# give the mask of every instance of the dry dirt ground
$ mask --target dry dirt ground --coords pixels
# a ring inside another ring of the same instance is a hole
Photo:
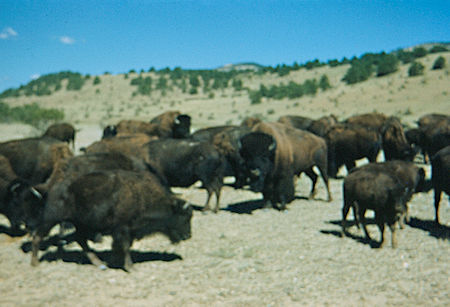
[[[78,245],[72,242],[60,254],[52,244],[46,251],[40,251],[40,266],[30,267],[30,237],[9,237],[7,220],[0,215],[0,306],[285,306],[450,306],[450,208],[446,197],[442,200],[440,212],[443,227],[436,227],[432,221],[434,217],[433,193],[415,195],[409,204],[411,223],[398,232],[398,249],[390,248],[390,231],[386,230],[387,247],[375,248],[363,238],[363,233],[354,226],[349,229],[351,236],[343,238],[339,237],[342,202],[342,180],[330,180],[333,202],[327,204],[323,182],[319,179],[317,200],[306,200],[310,187],[310,181],[304,174],[297,182],[297,197],[284,212],[261,208],[261,194],[224,187],[221,200],[221,210],[216,214],[195,210],[192,222],[192,238],[177,245],[171,245],[168,239],[159,235],[148,237],[134,243],[132,247],[132,256],[135,264],[131,273],[116,269],[101,270],[87,263]],[[188,189],[173,189],[179,196],[188,200],[200,209],[206,198],[206,192],[194,186]],[[85,126],[79,133],[77,148],[99,138],[101,131],[98,127]],[[10,136],[20,137],[39,133],[16,125],[0,126],[2,138]],[[105,261],[110,255],[110,240],[107,236],[103,242],[91,245]],[[369,230],[374,238],[379,239],[378,228],[371,223]],[[423,166],[430,176],[429,166]]]

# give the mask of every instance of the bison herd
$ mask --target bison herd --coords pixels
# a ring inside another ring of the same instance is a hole
[[[309,199],[314,198],[319,175],[327,191],[327,200],[332,201],[328,178],[337,178],[343,165],[348,172],[343,181],[342,236],[347,234],[347,216],[351,207],[357,227],[361,224],[366,238],[371,240],[366,227],[365,212],[371,210],[381,233],[381,246],[383,246],[385,224],[391,229],[393,248],[397,245],[395,233],[398,223],[401,229],[409,219],[407,203],[414,193],[427,191],[434,187],[435,222],[439,224],[439,207],[442,191],[450,195],[450,116],[442,114],[428,114],[419,118],[417,127],[405,130],[399,119],[378,113],[356,115],[341,121],[332,115],[316,119],[300,116],[282,116],[275,122],[267,122],[254,118],[247,118],[239,125],[227,125],[203,128],[191,133],[191,117],[178,111],[168,111],[147,122],[125,119],[114,125],[105,127],[102,139],[82,149],[83,154],[75,156],[73,152],[76,130],[69,124],[54,124],[40,137],[15,140],[0,143],[0,212],[9,219],[11,234],[22,235],[27,232],[32,235],[32,266],[39,263],[38,253],[41,242],[55,225],[68,223],[75,228],[74,237],[92,263],[100,267],[106,267],[88,245],[87,240],[99,240],[104,234],[112,237],[112,259],[110,264],[128,271],[132,265],[130,250],[133,241],[153,233],[163,233],[174,243],[190,238],[193,206],[173,193],[170,187],[188,187],[199,181],[207,192],[204,211],[211,210],[210,199],[215,194],[214,212],[218,212],[224,177],[234,177],[233,187],[262,193],[264,207],[285,210],[288,204],[295,199],[295,180],[304,172],[312,181]],[[432,167],[431,180],[426,180],[425,170],[413,162],[417,154],[422,154],[425,163],[430,162]],[[369,163],[356,168],[356,160],[367,158]],[[384,154],[384,162],[376,162],[381,150]]]

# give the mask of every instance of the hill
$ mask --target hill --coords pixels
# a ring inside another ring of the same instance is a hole
[[[287,114],[297,114],[315,118],[332,113],[342,119],[354,114],[375,111],[398,116],[406,123],[412,125],[417,118],[426,113],[434,112],[449,113],[450,99],[449,93],[450,69],[448,64],[444,69],[432,70],[433,64],[438,57],[445,57],[446,63],[450,62],[450,52],[430,53],[415,60],[424,65],[424,74],[413,78],[408,75],[409,64],[400,64],[395,72],[378,78],[374,74],[366,81],[350,85],[342,80],[351,66],[350,61],[334,65],[322,63],[308,67],[311,62],[295,67],[280,66],[269,69],[251,63],[230,66],[230,71],[184,71],[180,69],[165,71],[131,72],[116,75],[84,76],[74,73],[63,72],[59,81],[46,81],[54,87],[40,88],[37,82],[33,87],[23,87],[22,93],[27,89],[32,88],[34,92],[10,97],[4,97],[0,100],[11,107],[36,103],[39,107],[60,109],[64,112],[66,121],[76,124],[90,124],[102,127],[125,118],[147,120],[166,110],[177,109],[191,115],[194,128],[224,124],[239,124],[246,116],[258,116],[268,120],[276,120],[279,116]],[[260,91],[263,84],[266,89],[271,87],[280,89],[291,85],[302,86],[309,82],[315,84],[316,92],[291,98],[263,97],[256,103],[251,101],[251,93]],[[325,76],[331,88],[324,90],[317,88],[318,81]],[[34,94],[37,90],[48,89],[50,93]],[[260,71],[255,71],[249,67],[260,67]],[[52,75],[46,79],[54,80],[56,76]]]

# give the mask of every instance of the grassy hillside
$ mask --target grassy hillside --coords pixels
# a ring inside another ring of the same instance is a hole
[[[342,80],[351,64],[343,64],[333,67],[324,64],[312,69],[302,67],[284,74],[271,72],[238,71],[229,79],[227,88],[214,88],[210,83],[208,89],[204,90],[204,80],[198,77],[198,85],[194,94],[191,90],[190,76],[175,80],[161,72],[150,71],[138,73],[131,70],[128,74],[91,76],[83,76],[83,83],[80,89],[73,89],[73,85],[80,81],[79,76],[75,74],[76,80],[65,79],[59,84],[57,90],[40,96],[33,94],[2,98],[2,102],[14,107],[35,103],[43,108],[54,108],[64,111],[65,120],[77,124],[97,124],[101,127],[125,118],[147,120],[166,110],[177,109],[192,115],[194,127],[200,127],[224,124],[238,124],[247,116],[259,116],[267,120],[276,120],[279,116],[287,114],[296,114],[315,118],[332,113],[343,119],[353,114],[373,111],[377,111],[399,116],[405,122],[411,124],[421,115],[432,112],[450,113],[450,52],[437,52],[416,59],[425,67],[423,75],[410,77],[408,71],[410,64],[400,64],[397,71],[379,78],[374,74],[366,81],[350,85]],[[284,85],[291,83],[302,84],[309,80],[319,81],[323,76],[327,77],[332,88],[325,90],[318,90],[315,95],[304,95],[298,98],[275,99],[263,97],[260,103],[252,104],[249,92],[259,90],[262,83],[265,87]],[[143,79],[150,77],[152,82],[150,95],[136,94],[138,87],[130,82],[140,76]],[[446,61],[446,68],[433,71],[432,67],[437,58],[443,56]],[[157,89],[162,77],[165,85],[163,90]],[[232,86],[233,80],[240,80],[241,86]],[[72,82],[72,89],[67,89],[68,82]]]

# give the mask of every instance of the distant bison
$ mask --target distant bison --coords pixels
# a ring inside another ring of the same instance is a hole
[[[298,176],[304,172],[312,181],[312,186],[309,198],[313,198],[316,192],[315,188],[318,175],[314,172],[313,167],[316,166],[319,170],[326,186],[328,197],[328,201],[332,201],[329,189],[327,172],[327,147],[325,140],[309,132],[289,127],[280,123],[261,123],[254,126],[252,130],[255,134],[251,134],[244,136],[241,140],[241,154],[246,162],[247,167],[250,171],[253,183],[251,185],[254,191],[262,192],[266,206],[271,206],[275,208],[280,204],[279,209],[285,209],[287,203],[291,202],[294,198],[295,191],[294,182],[294,176]]]
[[[383,113],[371,112],[373,113],[368,113],[356,115],[350,117],[345,120],[344,123],[352,125],[357,125],[372,129],[380,132],[383,125],[388,117],[384,114]]]
[[[381,236],[380,245],[382,248],[384,241],[384,236],[385,224],[389,225],[392,235],[392,246],[394,249],[397,245],[395,233],[396,229],[395,225],[406,212],[406,200],[408,192],[395,176],[387,172],[381,171],[356,170],[352,172],[344,179],[343,190],[344,202],[342,212],[342,234],[346,234],[346,219],[349,209],[352,207],[355,213],[356,223],[361,223],[367,239],[372,240],[366,228],[365,215],[367,209],[375,211],[375,221],[380,230]]]
[[[134,240],[139,239],[147,235],[159,232],[167,236],[174,243],[190,238],[191,234],[190,222],[192,215],[192,207],[184,201],[173,196],[166,187],[162,185],[156,177],[147,172],[135,172],[120,170],[89,173],[72,181],[63,181],[54,186],[49,192],[38,218],[34,222],[30,221],[29,225],[35,227],[32,244],[32,265],[36,266],[38,262],[38,253],[40,243],[54,225],[63,221],[70,221],[76,228],[76,239],[92,263],[97,266],[103,266],[102,262],[88,246],[87,240],[98,233],[111,235],[113,239],[112,246],[113,262],[115,266],[122,267],[127,271],[131,270],[132,262],[130,254],[130,248]]]
[[[445,192],[450,198],[450,145],[440,150],[433,156],[431,160],[432,170],[432,182],[434,190],[435,221],[438,225],[440,223],[439,218],[439,208],[441,197],[442,192]]]
[[[58,123],[50,126],[47,129],[43,135],[44,136],[52,137],[61,141],[66,142],[69,144],[72,144],[72,148],[74,151],[75,145],[75,129],[71,124],[65,123]]]
[[[208,194],[204,210],[210,210],[209,204],[212,194],[216,194],[216,204],[214,212],[218,212],[219,206],[221,189],[223,185],[223,180],[225,163],[225,159],[213,145],[207,142],[197,142],[185,139],[160,139],[148,143],[144,145],[145,155],[145,162],[152,167],[169,186],[174,187],[188,187],[198,181],[201,181]]]
[[[191,119],[189,115],[182,114],[178,111],[168,111],[154,118],[149,122],[134,120],[122,120],[113,128],[108,128],[108,130],[104,130],[104,138],[114,133],[119,134],[142,133],[160,138],[185,138],[189,136],[190,132]]]
[[[307,130],[311,126],[314,121],[314,119],[308,117],[292,115],[287,115],[283,116],[280,116],[278,120],[277,119],[278,122],[292,127],[295,128],[303,130]]]

